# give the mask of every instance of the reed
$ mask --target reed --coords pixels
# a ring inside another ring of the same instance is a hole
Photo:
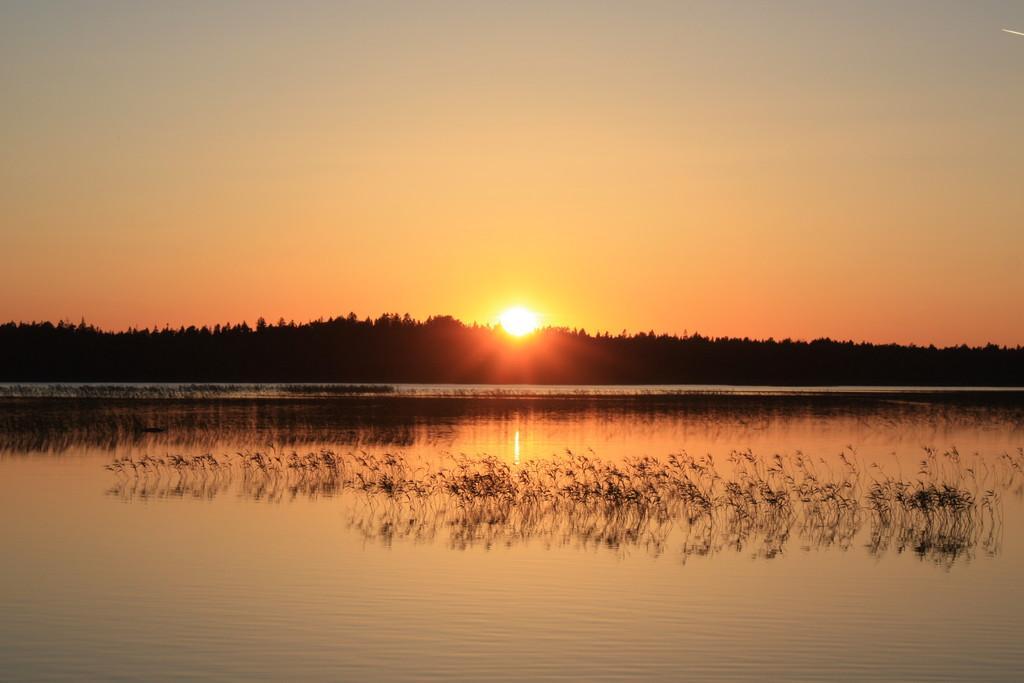
[[[672,530],[683,531],[684,556],[708,554],[728,548],[770,558],[783,552],[792,538],[800,539],[804,548],[853,547],[860,532],[866,528],[868,552],[909,551],[945,564],[979,547],[996,553],[1002,521],[1000,494],[1020,488],[1024,450],[992,459],[926,449],[913,478],[903,478],[872,462],[866,468],[851,449],[832,460],[799,454],[761,457],[749,451],[734,451],[720,464],[711,455],[697,457],[682,452],[663,459],[644,457],[615,462],[577,453],[515,465],[495,457],[449,456],[435,466],[412,462],[398,454],[323,450],[311,452],[250,451],[216,456],[211,454],[122,457],[107,466],[119,479],[110,492],[123,498],[186,497],[213,498],[237,483],[243,495],[265,501],[359,493],[364,511],[349,521],[352,528],[388,543],[397,538],[427,539],[446,529],[453,547],[525,541],[536,538],[617,548],[641,546],[660,554]]]
[[[390,394],[395,392],[394,385],[326,383],[322,384],[274,383],[221,384],[215,383],[127,384],[76,384],[47,383],[43,384],[0,384],[0,398],[11,399],[64,399],[87,400],[95,399],[118,400],[193,400],[271,398],[323,398],[327,397]]]

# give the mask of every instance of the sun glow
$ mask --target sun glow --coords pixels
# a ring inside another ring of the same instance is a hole
[[[536,330],[539,326],[539,318],[537,314],[523,307],[514,307],[508,309],[501,314],[499,318],[499,322],[502,328],[509,334],[516,337],[520,337],[528,334]]]

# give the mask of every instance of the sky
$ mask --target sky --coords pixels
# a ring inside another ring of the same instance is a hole
[[[85,320],[110,328],[326,317],[354,311],[362,317],[394,312],[492,323],[506,306],[527,305],[548,324],[611,331],[697,332],[713,336],[832,338],[923,344],[1024,344],[1024,38],[1001,29],[1024,30],[1024,4],[1017,2],[558,2],[174,2],[7,2],[0,10],[0,320]]]

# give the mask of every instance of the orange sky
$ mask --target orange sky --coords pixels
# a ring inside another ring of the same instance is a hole
[[[508,305],[524,304],[543,313],[547,323],[599,330],[699,331],[711,335],[844,338],[907,342],[1024,344],[1024,131],[1024,39],[999,30],[1024,26],[1024,8],[1009,2],[750,3],[600,2],[247,4],[9,3],[0,8],[0,147],[0,319],[85,319],[104,326],[197,323],[397,312],[491,322]]]

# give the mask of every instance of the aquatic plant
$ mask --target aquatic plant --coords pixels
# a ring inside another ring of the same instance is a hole
[[[828,460],[801,454],[764,458],[747,451],[735,451],[720,465],[711,455],[697,457],[682,452],[663,459],[644,457],[611,462],[577,452],[515,465],[495,457],[450,456],[435,466],[412,462],[396,453],[338,452],[326,449],[314,452],[251,451],[215,456],[211,454],[121,457],[106,466],[119,477],[111,493],[126,499],[180,497],[213,498],[237,482],[243,495],[254,499],[275,501],[356,492],[366,504],[362,516],[350,519],[350,526],[388,543],[397,538],[433,538],[443,529],[455,548],[535,539],[619,548],[641,546],[661,554],[671,531],[684,531],[684,555],[705,555],[728,548],[770,558],[782,553],[794,537],[806,548],[852,548],[860,531],[867,527],[867,549],[874,554],[910,551],[946,564],[980,546],[987,552],[997,552],[1001,523],[1000,493],[1020,485],[1024,450],[992,460],[978,456],[964,458],[955,450],[942,453],[927,449],[914,478],[908,480],[886,472],[877,462],[864,468],[853,450]]]
[[[414,450],[455,424],[461,427],[484,421],[500,421],[515,415],[537,428],[553,427],[552,416],[562,422],[615,418],[624,431],[655,419],[661,428],[685,426],[692,433],[741,444],[773,429],[792,430],[796,420],[812,419],[832,430],[844,429],[853,422],[874,422],[894,440],[940,428],[953,430],[959,439],[974,439],[979,432],[1016,437],[1024,424],[1024,403],[957,399],[954,408],[938,400],[903,400],[896,394],[820,395],[812,397],[790,394],[769,396],[692,394],[590,394],[572,397],[492,395],[490,387],[482,391],[487,400],[476,400],[475,388],[461,388],[463,395],[426,396],[408,393],[421,388],[400,387],[384,397],[378,394],[239,398],[102,400],[63,398],[0,398],[0,456],[27,452],[59,453],[83,447],[110,451],[112,455],[127,449],[144,452],[219,452],[241,448],[264,448],[270,443],[303,451],[328,445],[339,450]]]
[[[0,398],[21,399],[67,399],[88,400],[97,399],[120,400],[189,400],[275,398],[320,398],[336,396],[353,396],[371,394],[389,394],[395,391],[394,385],[365,384],[313,383],[302,384],[292,383],[251,383],[247,384],[215,383],[170,383],[166,384],[150,383],[89,384],[73,383],[42,383],[38,384],[0,384]]]

